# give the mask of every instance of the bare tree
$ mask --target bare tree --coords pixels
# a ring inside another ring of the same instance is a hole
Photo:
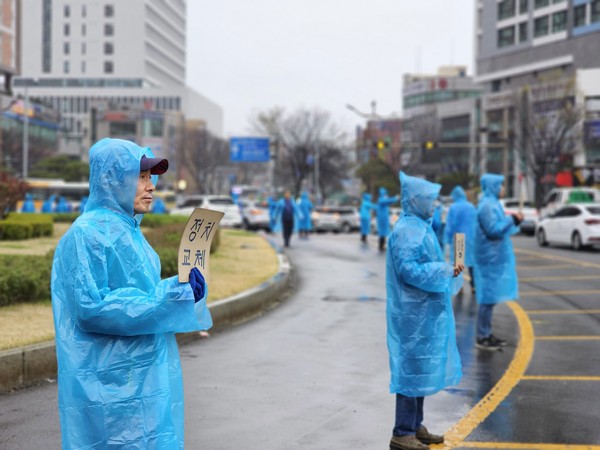
[[[214,136],[210,132],[204,128],[198,127],[188,127],[186,130],[183,153],[183,160],[185,169],[188,174],[188,178],[191,183],[189,189],[190,191],[204,194],[208,193],[212,194],[217,193],[221,190],[221,184],[220,179],[223,175],[223,170],[218,170],[229,164],[229,150],[228,143],[224,140]]]
[[[275,185],[290,187],[297,196],[305,184],[315,172],[315,164],[319,164],[320,170],[325,170],[327,174],[326,179],[320,182],[322,192],[328,192],[323,188],[340,180],[347,176],[348,160],[345,150],[346,135],[331,121],[329,113],[316,109],[311,110],[299,109],[289,115],[281,108],[274,108],[260,113],[253,120],[253,127],[256,132],[266,135],[275,143],[276,154],[276,174]]]
[[[576,86],[573,79],[563,80],[532,86],[527,86],[516,92],[515,105],[517,132],[517,150],[529,173],[534,178],[537,189],[535,197],[536,207],[540,207],[545,192],[541,188],[544,177],[549,174],[554,175],[559,169],[565,157],[572,157],[582,136],[581,124],[584,117],[583,108],[575,105],[576,91]]]

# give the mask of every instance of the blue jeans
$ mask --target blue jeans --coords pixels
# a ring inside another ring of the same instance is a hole
[[[477,332],[477,338],[480,339],[489,337],[491,335],[493,311],[495,304],[480,304],[478,309]]]
[[[396,394],[396,414],[395,425],[393,431],[393,436],[415,435],[418,428],[422,425],[423,419],[423,409],[424,397],[407,397],[401,394]]]

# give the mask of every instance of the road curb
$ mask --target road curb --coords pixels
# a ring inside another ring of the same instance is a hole
[[[293,272],[288,259],[273,243],[266,239],[276,249],[279,262],[279,268],[278,273],[260,285],[238,294],[212,303],[209,306],[214,325],[211,331],[219,331],[245,322],[261,315],[280,304],[291,285]],[[39,383],[49,379],[56,379],[57,366],[54,340],[18,348],[0,351],[0,394]],[[197,332],[177,334],[177,341],[181,345],[200,339],[201,335]]]

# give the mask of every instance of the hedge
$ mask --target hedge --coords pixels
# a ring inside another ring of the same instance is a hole
[[[50,297],[50,282],[52,259],[52,252],[45,256],[23,255],[0,255],[0,307],[17,303],[30,302],[41,300],[48,300]]]
[[[12,213],[4,220],[0,222],[0,240],[20,240],[48,236],[53,236],[53,223],[51,217],[41,214],[18,214]]]

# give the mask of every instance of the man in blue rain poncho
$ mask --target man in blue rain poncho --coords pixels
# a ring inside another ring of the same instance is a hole
[[[400,172],[402,214],[390,235],[386,258],[387,320],[387,338],[391,375],[390,392],[396,394],[396,420],[389,449],[416,450],[428,450],[428,444],[443,442],[443,436],[433,435],[423,426],[423,410],[424,396],[431,395],[448,386],[457,385],[462,375],[460,358],[456,344],[455,325],[451,299],[462,287],[462,265],[453,266],[445,262],[442,251],[431,225],[434,203],[442,186],[422,179],[408,176]]]
[[[361,202],[359,215],[360,217],[361,242],[367,244],[367,237],[370,232],[371,226],[371,222],[372,210],[376,210],[377,206],[372,202],[372,197],[370,193],[363,193]]]
[[[32,194],[28,193],[25,195],[25,199],[22,206],[21,211],[23,213],[34,213],[36,212]]]
[[[379,239],[379,250],[384,252],[385,248],[386,239],[389,233],[389,223],[390,219],[389,214],[389,206],[399,201],[399,196],[389,197],[387,189],[383,187],[380,187],[376,213],[377,219],[377,227]]]
[[[494,306],[501,302],[518,299],[518,283],[516,271],[516,263],[510,236],[518,232],[518,227],[524,216],[520,213],[507,217],[499,200],[504,194],[504,176],[490,173],[483,175],[480,180],[483,195],[478,205],[475,229],[475,263],[474,270],[477,301],[479,305],[477,325],[477,334],[476,347],[486,350],[497,350],[506,345],[506,341],[497,337],[492,334],[492,320]]]
[[[298,229],[299,224],[303,218],[302,212],[292,197],[290,191],[285,191],[283,197],[277,202],[275,215],[276,219],[275,231],[282,231],[284,243],[284,247],[289,247],[291,238],[293,231]]]
[[[267,201],[268,210],[269,216],[269,231],[272,232],[276,229],[277,223],[277,203],[272,196],[268,196]]]
[[[475,207],[472,203],[468,201],[467,196],[464,190],[461,186],[455,186],[451,192],[453,202],[448,211],[444,231],[444,243],[449,246],[450,261],[454,261],[454,235],[462,232],[465,236],[465,267],[469,267],[471,289],[474,294],[475,290],[474,279],[473,273],[474,257],[474,244],[475,222],[477,212]]]
[[[302,218],[299,222],[299,237],[302,239],[308,239],[309,234],[312,229],[311,213],[314,208],[314,206],[309,197],[308,192],[303,191],[300,199],[298,203],[298,206],[302,214]]]
[[[181,367],[174,333],[207,329],[213,324],[206,305],[207,288],[199,271],[192,269],[189,283],[179,283],[177,277],[160,280],[160,260],[140,231],[141,215],[150,211],[156,176],[167,171],[168,161],[153,157],[151,150],[123,140],[103,139],[90,148],[90,195],[84,211],[60,241],[54,256],[51,285],[58,365],[58,397],[63,449],[121,448],[134,449],[182,449],[184,445],[183,393]]]

